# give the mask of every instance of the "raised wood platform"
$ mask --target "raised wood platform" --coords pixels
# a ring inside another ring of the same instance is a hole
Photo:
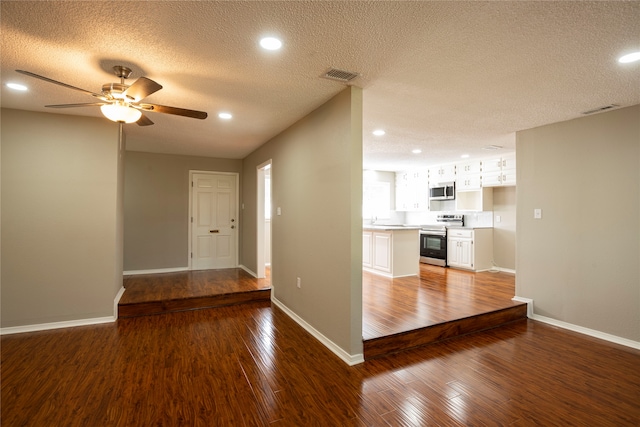
[[[429,344],[462,335],[497,327],[526,317],[526,304],[512,301],[515,290],[515,276],[506,273],[488,272],[478,273],[420,264],[420,276],[391,279],[363,271],[363,346],[365,359],[370,359]],[[223,269],[129,276],[124,279],[125,290],[118,307],[119,317],[123,318],[218,307],[260,301],[270,301],[271,279],[268,271],[266,279],[256,279],[241,269]]]
[[[126,276],[123,281],[125,291],[118,305],[118,315],[122,318],[217,307],[260,301],[270,301],[271,290],[269,277],[262,279],[256,279],[242,269],[222,269],[218,270],[186,271],[182,272]]]
[[[527,319],[527,309],[526,304],[519,304],[512,307],[480,314],[457,320],[453,320],[400,333],[367,340],[363,343],[364,356],[366,360],[434,343],[448,339],[501,326],[517,320]]]
[[[363,277],[363,343],[365,360],[475,332],[493,328],[527,317],[526,304],[511,300],[515,293],[515,275],[501,272],[484,272],[476,273],[420,263],[420,276],[391,279],[364,272]]]

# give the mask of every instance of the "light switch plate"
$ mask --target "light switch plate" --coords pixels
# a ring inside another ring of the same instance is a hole
[[[537,208],[535,209],[534,210],[534,219],[542,219],[542,209]]]

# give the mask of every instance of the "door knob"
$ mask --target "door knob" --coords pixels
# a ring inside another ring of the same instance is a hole
[[[235,226],[233,225],[232,224],[231,229],[235,229]]]
[[[231,222],[235,222],[235,219],[231,219]]]

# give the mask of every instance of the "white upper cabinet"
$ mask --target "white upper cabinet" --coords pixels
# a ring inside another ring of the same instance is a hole
[[[516,185],[516,157],[514,152],[500,157],[489,158],[482,161],[482,187],[507,186],[512,186]]]
[[[457,175],[470,175],[479,174],[481,171],[482,163],[479,159],[474,161],[470,161],[458,164],[456,168]]]
[[[418,171],[400,172],[396,173],[396,211],[424,211],[428,210],[428,170]]]
[[[481,166],[482,164],[480,160],[471,161],[458,164],[456,168],[456,191],[476,190],[481,188]]]
[[[447,164],[445,165],[441,165],[430,167],[428,171],[429,173],[429,184],[431,185],[446,182],[451,182],[455,181],[456,177],[456,164]]]

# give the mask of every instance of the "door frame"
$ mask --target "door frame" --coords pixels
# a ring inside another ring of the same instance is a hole
[[[193,199],[193,192],[194,188],[193,183],[193,174],[219,175],[226,175],[235,176],[235,203],[237,222],[237,230],[235,236],[235,246],[236,268],[239,264],[239,238],[240,226],[239,193],[239,173],[235,172],[201,171],[203,170],[189,170],[188,193],[189,194],[188,201],[188,245],[187,250],[188,270],[192,270],[193,266],[192,261],[192,235],[193,213],[192,209]]]
[[[257,197],[257,202],[256,206],[257,210],[256,239],[256,274],[257,278],[264,278],[266,265],[265,256],[266,249],[265,238],[266,217],[265,212],[265,171],[272,168],[272,159],[269,159],[256,167],[257,183],[257,189],[256,193]],[[273,263],[273,252],[271,262]],[[270,181],[272,184],[272,175]],[[271,234],[271,243],[273,237]]]

